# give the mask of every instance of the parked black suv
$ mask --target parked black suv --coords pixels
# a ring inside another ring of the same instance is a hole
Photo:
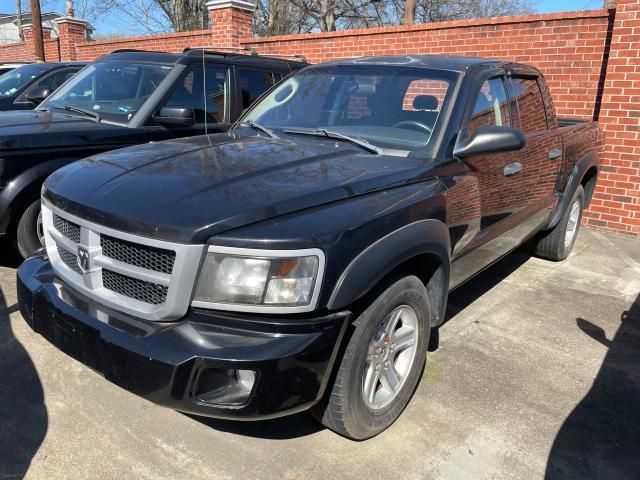
[[[302,62],[251,55],[210,52],[194,48],[181,54],[123,51],[104,56],[89,65],[41,104],[36,110],[0,113],[0,235],[10,235],[24,257],[42,246],[43,235],[40,225],[39,207],[40,188],[45,178],[63,165],[96,153],[151,141],[225,131],[256,98],[289,73],[306,65]]]
[[[583,209],[589,204],[596,182],[603,136],[594,122],[559,125],[545,80],[536,68],[484,59],[410,56],[356,59],[305,68],[280,84],[258,101],[229,133],[145,145],[94,156],[61,169],[48,178],[43,188],[43,220],[47,251],[26,261],[18,270],[19,309],[30,326],[61,349],[124,388],[157,403],[196,414],[239,419],[274,417],[311,408],[323,424],[343,435],[362,440],[387,428],[405,408],[420,378],[432,332],[443,323],[448,292],[533,236],[538,255],[555,260],[567,258],[575,241]]]
[[[0,111],[11,110],[30,110],[34,108],[55,90],[83,68],[88,62],[62,62],[60,63],[36,63],[20,66],[0,76]]]

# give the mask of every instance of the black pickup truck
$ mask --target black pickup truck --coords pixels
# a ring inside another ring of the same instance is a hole
[[[225,131],[256,98],[286,75],[307,65],[303,62],[261,56],[190,49],[181,54],[158,53],[137,51],[121,51],[104,56],[88,66],[56,91],[35,110],[0,113],[0,236],[8,235],[25,257],[42,246],[43,237],[40,218],[40,189],[45,178],[55,170],[73,161],[98,153],[146,142]],[[21,67],[0,77],[0,86],[9,77],[24,69],[48,68],[46,64],[34,64]],[[66,64],[54,70],[62,72],[80,69],[78,64]],[[44,97],[50,93],[44,83],[34,95]],[[58,78],[47,76],[42,81]]]
[[[97,155],[60,169],[45,181],[42,198],[46,251],[26,260],[18,270],[19,307],[29,325],[63,351],[104,375],[107,379],[158,404],[194,414],[233,419],[268,418],[310,409],[323,424],[348,438],[363,439],[376,435],[395,421],[409,401],[420,378],[431,337],[443,322],[448,292],[531,238],[539,255],[554,260],[566,259],[575,241],[582,214],[594,191],[603,135],[594,123],[559,124],[544,77],[534,68],[513,63],[471,58],[413,56],[352,59],[305,68],[269,91],[228,133],[150,144]]]

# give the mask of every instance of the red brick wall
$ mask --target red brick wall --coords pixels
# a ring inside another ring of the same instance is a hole
[[[242,39],[241,44],[251,46],[260,52],[276,52],[286,54],[304,53],[314,63],[345,57],[375,55],[406,54],[440,54],[478,56],[513,60],[535,65],[543,71],[550,85],[560,116],[592,119],[608,24],[608,16],[605,10],[592,11],[507,17],[403,26],[264,38]]]
[[[34,49],[31,29],[24,29],[25,41],[6,45],[0,45],[0,62],[25,61],[35,61]],[[60,61],[59,42],[57,38],[44,38],[45,60],[50,61]]]
[[[607,135],[607,145],[600,179],[591,210],[585,216],[586,223],[594,227],[631,234],[640,235],[640,131],[640,0],[619,0],[615,23],[611,22],[613,11],[599,10],[484,19],[264,38],[251,38],[251,14],[241,9],[224,8],[211,11],[211,30],[93,42],[79,42],[76,31],[74,39],[47,40],[45,44],[47,60],[63,59],[92,60],[115,49],[130,48],[177,52],[188,46],[250,46],[263,53],[304,54],[313,63],[345,57],[372,55],[411,54],[453,54],[507,59],[531,64],[541,69],[548,81],[559,116],[586,119],[598,118]],[[0,46],[0,61],[33,60],[33,51],[29,42]]]
[[[602,169],[591,209],[586,214],[586,224],[595,227],[640,236],[640,2],[636,0],[619,0],[611,40],[611,46],[603,92],[601,109],[599,113],[599,123],[606,134],[606,143]]]
[[[87,42],[79,43],[76,47],[76,52],[77,60],[91,60],[117,49],[140,49],[152,51],[175,52],[181,52],[185,47],[204,46],[212,44],[211,38],[212,34],[211,30],[196,31],[153,36],[132,37],[120,39]]]

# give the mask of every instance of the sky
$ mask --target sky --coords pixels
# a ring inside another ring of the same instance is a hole
[[[535,0],[534,7],[536,11],[541,13],[580,10],[595,9],[601,8],[605,0]],[[106,16],[102,21],[94,22],[93,25],[98,33],[103,34],[113,33],[144,34],[144,31],[136,28],[131,22],[123,18],[122,13],[115,12]],[[43,7],[43,11],[55,11],[60,13],[64,13],[65,0],[41,0]],[[10,12],[15,11],[15,2],[12,0],[0,0],[0,10]],[[5,4],[12,5],[6,9]],[[23,0],[23,4],[29,2]]]

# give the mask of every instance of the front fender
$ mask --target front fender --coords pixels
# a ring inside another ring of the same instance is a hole
[[[432,254],[438,257],[442,266],[443,284],[448,287],[450,271],[450,242],[448,229],[442,221],[434,219],[427,219],[407,225],[384,236],[359,254],[344,270],[333,290],[327,305],[330,310],[336,310],[344,308],[363,296],[377,284],[396,267],[408,260],[423,254]],[[437,315],[442,316],[441,312]]]
[[[77,159],[56,159],[40,163],[22,172],[17,176],[9,181],[6,185],[0,192],[0,235],[7,233],[7,229],[12,219],[13,212],[16,206],[16,201],[20,198],[23,193],[29,192],[29,189],[34,189],[38,192],[41,185],[47,176],[63,166],[76,160]]]

